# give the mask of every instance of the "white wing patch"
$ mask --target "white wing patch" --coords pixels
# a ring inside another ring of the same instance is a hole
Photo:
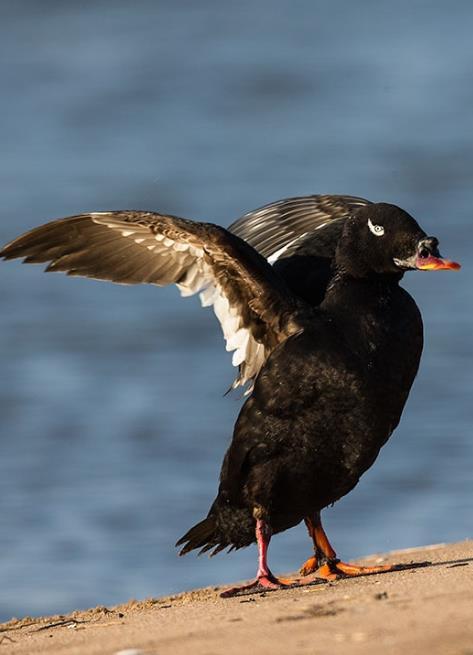
[[[237,308],[231,306],[223,292],[215,282],[211,272],[207,267],[204,262],[197,260],[188,270],[183,280],[177,285],[183,297],[199,293],[201,305],[205,307],[213,306],[214,312],[220,323],[228,352],[233,351],[232,362],[233,366],[237,367],[243,364],[244,368],[234,382],[232,388],[243,386],[250,380],[257,375],[265,360],[265,350],[264,345],[258,342],[253,338],[250,330],[242,326],[241,319]],[[252,389],[252,385],[244,391],[246,396]],[[198,252],[194,248],[195,254],[203,254]]]
[[[307,232],[298,236],[290,241],[282,247],[269,256],[267,259],[270,264],[272,264],[280,258],[282,254],[288,250],[291,246],[299,240],[306,236],[308,234]],[[323,226],[318,226],[321,227]]]
[[[373,224],[369,218],[368,219],[368,226],[371,232],[376,236],[383,236],[385,231],[383,226],[379,225]]]
[[[196,263],[189,269],[184,280],[177,285],[182,296],[188,296],[199,293],[201,305],[205,307],[213,306],[214,312],[220,323],[226,343],[226,350],[229,352],[233,351],[232,362],[233,366],[237,367],[244,364],[244,369],[233,383],[232,388],[243,386],[258,373],[265,360],[265,352],[264,345],[256,341],[252,336],[250,330],[241,325],[241,318],[236,307],[231,306],[228,300],[219,287],[215,284],[211,275],[205,272],[205,264],[202,268]],[[251,392],[252,385],[246,390],[245,395]]]
[[[257,375],[265,360],[265,349],[263,344],[256,341],[249,330],[242,325],[242,320],[237,307],[231,306],[225,294],[216,282],[211,268],[204,261],[204,250],[189,243],[177,241],[159,233],[150,233],[149,228],[138,224],[123,226],[123,222],[106,213],[93,213],[92,217],[95,222],[117,230],[125,237],[131,238],[136,243],[155,253],[159,260],[166,250],[174,250],[182,259],[179,265],[183,266],[187,257],[188,269],[177,285],[182,297],[190,296],[199,293],[202,307],[212,306],[221,326],[226,343],[226,351],[233,351],[232,362],[233,366],[241,366],[240,372],[231,388],[245,385]],[[252,385],[245,390],[245,395],[251,392]]]

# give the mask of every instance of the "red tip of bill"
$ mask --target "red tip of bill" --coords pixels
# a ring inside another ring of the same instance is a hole
[[[417,258],[416,263],[416,268],[419,270],[460,270],[461,266],[459,263],[446,259],[438,257],[431,256],[424,258]]]

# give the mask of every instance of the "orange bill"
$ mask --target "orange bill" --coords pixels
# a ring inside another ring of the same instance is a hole
[[[439,257],[432,256],[424,257],[426,258],[417,257],[416,262],[416,268],[419,270],[458,270],[462,267],[459,263],[446,259]]]

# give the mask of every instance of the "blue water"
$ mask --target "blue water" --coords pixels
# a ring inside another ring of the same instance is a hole
[[[423,311],[427,342],[422,365],[400,427],[357,489],[325,514],[326,529],[344,557],[454,539],[472,536],[472,284],[473,56],[471,3],[366,1],[362,3],[267,0],[239,3],[170,1],[56,3],[23,1],[0,7],[0,139],[0,243],[46,220],[84,211],[131,208],[154,209],[227,225],[243,212],[280,197],[318,192],[355,194],[399,204],[414,214],[428,232],[439,236],[444,254],[463,263],[462,273],[411,274],[404,281]],[[175,289],[126,287],[41,273],[40,267],[0,263],[0,454],[0,617],[55,612],[172,592],[252,576],[255,565],[254,549],[215,558],[176,557],[174,541],[206,512],[216,490],[218,471],[241,401],[222,397],[234,375],[215,318],[194,299],[182,301]],[[302,526],[275,538],[270,560],[275,571],[294,569],[311,551]]]

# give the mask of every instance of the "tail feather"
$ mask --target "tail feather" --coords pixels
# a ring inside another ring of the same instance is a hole
[[[220,502],[218,497],[211,508],[207,517],[195,525],[182,537],[177,541],[176,546],[183,546],[178,555],[182,556],[195,549],[199,549],[201,554],[212,550],[211,557],[228,547],[232,550],[248,546],[255,541],[254,520],[250,511],[243,507],[236,507]]]
[[[216,528],[216,520],[214,516],[209,515],[209,516],[194,526],[182,537],[177,541],[176,546],[185,545],[180,551],[178,555],[182,556],[194,549],[201,549],[201,553],[205,552],[218,545],[218,541],[215,534]]]
[[[220,543],[215,546],[214,550],[210,553],[210,557],[213,557],[223,550],[228,546],[228,543]]]
[[[199,556],[207,552],[213,548],[215,546],[211,543],[207,543],[198,553],[198,557]]]

